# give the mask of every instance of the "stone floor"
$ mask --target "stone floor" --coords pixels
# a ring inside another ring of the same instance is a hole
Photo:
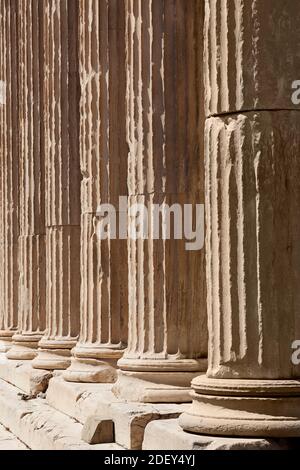
[[[177,416],[190,405],[125,403],[114,398],[108,385],[94,384],[76,384],[66,383],[59,375],[50,379],[49,385],[45,393],[29,395],[19,388],[0,378],[0,450],[115,450],[230,450],[283,450],[298,446],[298,441],[212,437],[186,433],[179,426]],[[86,442],[86,436],[90,434],[90,417],[94,417],[92,422],[111,423],[111,440],[106,434],[105,441],[100,432],[94,444]],[[21,375],[25,371],[21,368]],[[64,401],[59,399],[65,397]]]

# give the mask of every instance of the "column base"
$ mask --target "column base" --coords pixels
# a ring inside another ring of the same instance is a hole
[[[15,333],[14,331],[8,330],[0,330],[0,353],[6,353],[12,346],[12,337]]]
[[[179,420],[181,427],[186,431],[194,433],[219,436],[269,437],[300,437],[300,381],[294,380],[278,380],[212,379],[202,376],[196,378],[192,383],[193,392],[192,393],[193,403],[190,410],[182,415]]]
[[[123,356],[123,350],[106,348],[84,346],[80,345],[74,348],[73,353],[74,357],[72,359],[70,367],[64,372],[63,376],[66,381],[84,383],[114,383],[117,379],[117,361]]]
[[[12,338],[12,346],[6,354],[7,359],[20,360],[31,360],[35,358],[37,354],[38,343],[42,337],[42,334],[15,334]]]
[[[144,359],[136,360],[124,358],[120,360],[118,364],[121,369],[119,372],[118,379],[112,390],[118,399],[132,402],[155,403],[183,403],[191,401],[190,392],[191,390],[190,385],[192,380],[199,375],[199,371],[206,372],[207,363],[206,359],[194,360],[160,360]]]
[[[76,345],[76,340],[61,340],[42,339],[39,343],[38,353],[36,357],[32,363],[32,367],[36,369],[53,370],[65,370],[70,366],[71,362],[71,352],[72,348]]]

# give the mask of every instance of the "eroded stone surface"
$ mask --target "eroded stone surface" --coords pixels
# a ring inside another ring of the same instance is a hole
[[[18,100],[15,92],[17,85],[17,76],[15,72],[17,60],[17,29],[16,25],[17,9],[17,2],[13,0],[12,2],[2,2],[0,8],[1,25],[0,50],[0,126],[1,130],[0,141],[0,224],[0,255],[1,259],[0,282],[0,352],[6,352],[11,346],[11,339],[17,327],[18,307],[18,282],[19,278],[18,269],[19,203],[18,178],[19,167],[18,152]],[[7,47],[6,40],[10,36],[11,47]],[[15,128],[15,132],[10,131]]]
[[[202,45],[202,12],[203,2],[191,2],[181,1],[174,3],[150,0],[140,5],[138,1],[132,0],[127,3],[128,12],[127,17],[128,47],[127,88],[127,139],[129,147],[128,162],[128,187],[130,204],[143,204],[151,210],[154,203],[167,204],[203,203],[203,144],[203,129],[199,122],[203,117],[198,114],[198,107],[203,103],[201,74],[202,70],[197,55]],[[150,401],[187,401],[192,373],[207,369],[202,359],[206,357],[207,344],[204,263],[203,251],[186,251],[184,240],[171,240],[154,239],[150,236],[147,240],[128,239],[129,317],[128,347],[118,364],[121,370],[118,381],[114,389],[119,398],[141,402],[145,398]],[[149,391],[153,382],[164,384],[158,394],[151,395],[137,379],[146,380],[147,373],[150,380]],[[172,398],[172,385],[178,383],[179,377],[186,392],[175,390]],[[132,377],[137,376],[132,388],[128,386],[128,372]],[[192,294],[189,289],[191,285],[198,285]],[[153,226],[153,217],[148,224]],[[174,34],[179,29],[181,34]]]
[[[125,78],[125,2],[107,2],[92,0],[84,3],[79,2],[79,32],[80,78],[81,98],[80,102],[81,118],[80,124],[81,197],[81,321],[79,341],[74,349],[71,367],[63,374],[66,380],[76,382],[113,383],[116,379],[116,362],[122,355],[127,343],[128,304],[127,255],[127,241],[118,239],[114,240],[101,240],[99,234],[100,214],[97,213],[100,205],[113,204],[118,211],[119,196],[127,197],[127,160],[125,98],[126,83]]]
[[[48,404],[54,408],[75,418],[80,422],[84,424],[90,416],[100,416],[104,420],[112,420],[114,424],[115,440],[116,443],[128,449],[136,450],[141,449],[144,434],[144,430],[147,424],[153,420],[174,418],[179,416],[182,412],[187,410],[189,405],[169,403],[171,404],[129,403],[119,401],[111,391],[111,384],[81,384],[69,383],[63,380],[62,377],[55,377],[50,381],[46,399]]]
[[[41,370],[39,371],[32,368],[31,364],[26,361],[18,360],[8,360],[4,354],[0,354],[0,378],[17,387],[31,397],[46,391],[49,381],[52,376],[52,374],[45,370]]]
[[[300,437],[300,400],[299,363],[292,361],[293,343],[300,335],[299,315],[300,243],[299,135],[300,127],[299,112],[292,100],[292,84],[299,69],[299,58],[298,54],[300,19],[295,3],[250,0],[235,2],[207,0],[205,22],[205,94],[206,98],[205,161],[207,301],[209,332],[209,360],[207,376],[196,378],[192,383],[193,406],[181,416],[179,422],[185,430],[199,434],[271,437]]]
[[[293,103],[291,98],[294,91],[292,85],[294,81],[299,79],[298,73],[300,62],[298,51],[300,47],[299,31],[300,15],[297,3],[283,0],[265,0],[261,1],[253,0],[230,1],[222,0],[205,0],[205,44],[204,51],[206,116],[239,111],[289,109],[295,109],[300,106]]]
[[[28,447],[19,440],[11,433],[1,425],[0,426],[0,450],[28,450]]]
[[[66,369],[70,364],[71,349],[75,346],[79,330],[80,283],[80,183],[79,128],[79,99],[78,30],[77,26],[78,8],[77,2],[42,1],[44,12],[43,34],[40,39],[42,50],[44,103],[44,128],[45,192],[43,199],[45,200],[46,250],[46,322],[47,331],[39,344],[39,355],[33,363],[34,367],[44,369]]]
[[[18,113],[19,129],[14,129],[14,133],[18,133],[18,183],[17,187],[19,235],[18,242],[18,268],[19,272],[18,287],[18,305],[17,309],[18,319],[18,333],[13,336],[13,347],[8,353],[8,358],[29,360],[35,357],[38,342],[41,338],[45,328],[45,283],[46,279],[45,248],[45,203],[44,199],[45,191],[45,165],[43,140],[42,95],[41,83],[43,79],[43,63],[39,60],[42,46],[41,23],[43,16],[43,3],[32,0],[17,2],[17,33],[18,41],[15,45],[18,52],[18,58],[14,72],[18,78]],[[13,44],[7,44],[7,49],[11,49]]]
[[[250,438],[230,438],[207,436],[199,434],[186,433],[181,428],[177,420],[163,420],[151,422],[146,426],[142,449],[145,450],[189,450],[226,450],[230,451],[237,450],[286,450],[294,448],[300,444],[292,441],[286,440],[258,439]]]
[[[89,445],[81,440],[82,425],[69,417],[55,410],[51,407],[41,398],[25,401],[19,395],[18,389],[0,380],[0,422],[31,449],[36,450],[119,450],[123,449],[115,444]]]
[[[81,436],[83,441],[87,442],[89,444],[111,443],[114,442],[114,424],[112,420],[104,419],[99,416],[95,415],[89,416],[85,423],[83,427]]]

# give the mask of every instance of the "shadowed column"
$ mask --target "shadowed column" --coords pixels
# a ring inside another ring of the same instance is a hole
[[[44,84],[45,133],[46,189],[46,309],[47,333],[39,343],[38,357],[32,363],[34,368],[49,369],[65,369],[70,365],[71,349],[75,346],[79,332],[80,280],[80,172],[79,149],[79,81],[78,58],[78,0],[54,0],[44,2],[47,20],[44,30],[45,71]]]
[[[17,47],[18,51],[19,83],[18,90],[19,112],[19,230],[18,246],[19,266],[18,315],[18,332],[13,337],[13,346],[7,354],[9,359],[33,359],[36,354],[37,345],[45,329],[45,230],[44,197],[44,151],[41,143],[43,139],[43,111],[42,92],[43,86],[42,63],[42,7],[41,2],[20,0],[18,4],[18,42]]]
[[[203,101],[201,81],[202,48],[201,35],[202,1],[155,1],[127,0],[127,138],[129,146],[128,182],[130,204],[144,204],[152,214],[153,204],[179,204],[182,210],[185,203],[196,204],[203,203],[203,143],[201,105]],[[206,350],[207,344],[204,270],[203,251],[187,251],[184,239],[174,240],[154,239],[150,236],[146,239],[128,239],[129,279],[129,328],[128,347],[118,364],[121,370],[113,391],[120,398],[132,401],[157,402],[172,402],[189,401],[190,380],[199,372],[206,370]],[[149,216],[149,228],[153,226],[153,218]]]
[[[0,46],[1,50],[0,59],[0,81],[1,85],[0,96],[0,125],[1,129],[0,138],[0,213],[1,234],[0,247],[2,266],[0,273],[0,288],[1,292],[0,303],[0,352],[6,352],[11,346],[12,337],[17,328],[18,312],[18,237],[19,233],[18,214],[18,188],[19,184],[18,175],[18,119],[17,90],[18,86],[16,16],[16,1],[1,2],[1,31]]]
[[[119,196],[127,196],[126,178],[128,149],[126,144],[125,113],[125,21],[123,0],[87,0],[80,3],[80,59],[81,101],[80,143],[82,180],[81,191],[81,331],[78,343],[73,351],[74,356],[71,366],[64,374],[65,380],[79,382],[114,382],[116,378],[116,363],[123,353],[127,340],[127,312],[128,308],[127,287],[127,249],[126,240],[100,240],[98,233],[99,218],[96,211],[100,204],[111,204],[119,211]],[[124,213],[126,219],[126,203]]]

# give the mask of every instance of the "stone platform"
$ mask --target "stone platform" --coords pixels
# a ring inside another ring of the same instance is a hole
[[[0,353],[0,379],[13,385],[29,396],[35,396],[43,392],[47,389],[48,383],[53,374],[49,371],[33,369],[31,365],[30,361],[13,360],[7,360],[5,353]]]
[[[288,450],[300,448],[300,439],[272,439],[250,438],[244,438],[208,436],[184,432],[180,426],[177,419],[171,419],[169,420],[162,420],[149,423],[146,428],[142,448],[144,450],[186,450],[190,451],[197,450],[201,451],[222,450],[234,451],[235,450]]]
[[[155,420],[176,418],[182,413],[187,410],[189,404],[177,404],[161,403],[155,404],[129,403],[124,401],[118,400],[112,392],[112,384],[83,384],[66,382],[62,377],[55,377],[51,379],[46,395],[46,400],[48,405],[84,424],[90,416],[98,416],[105,420],[110,420],[114,423],[115,441],[118,444],[128,449],[135,450],[141,449],[144,436],[144,431],[149,422]]]
[[[65,382],[61,376],[56,376],[50,379],[47,392],[36,397],[21,393],[19,388],[0,379],[0,449],[70,450],[183,450],[286,450],[300,447],[300,439],[279,439],[216,437],[187,433],[180,427],[177,419],[182,412],[186,411],[190,404],[148,404],[121,402],[111,392],[112,385],[104,384],[79,384]],[[111,442],[103,441],[100,431],[91,445],[86,441],[86,436],[90,434],[89,425],[100,422],[111,428]]]
[[[10,432],[4,427],[0,424],[0,451],[5,450],[28,450],[28,447],[23,443],[19,440]]]
[[[90,445],[81,440],[82,425],[64,414],[55,410],[47,404],[45,400],[41,398],[34,398],[30,400],[25,400],[20,393],[19,389],[1,380],[0,381],[0,423],[27,447],[34,450],[122,450],[122,447],[114,443]],[[8,441],[7,448],[12,444]]]

